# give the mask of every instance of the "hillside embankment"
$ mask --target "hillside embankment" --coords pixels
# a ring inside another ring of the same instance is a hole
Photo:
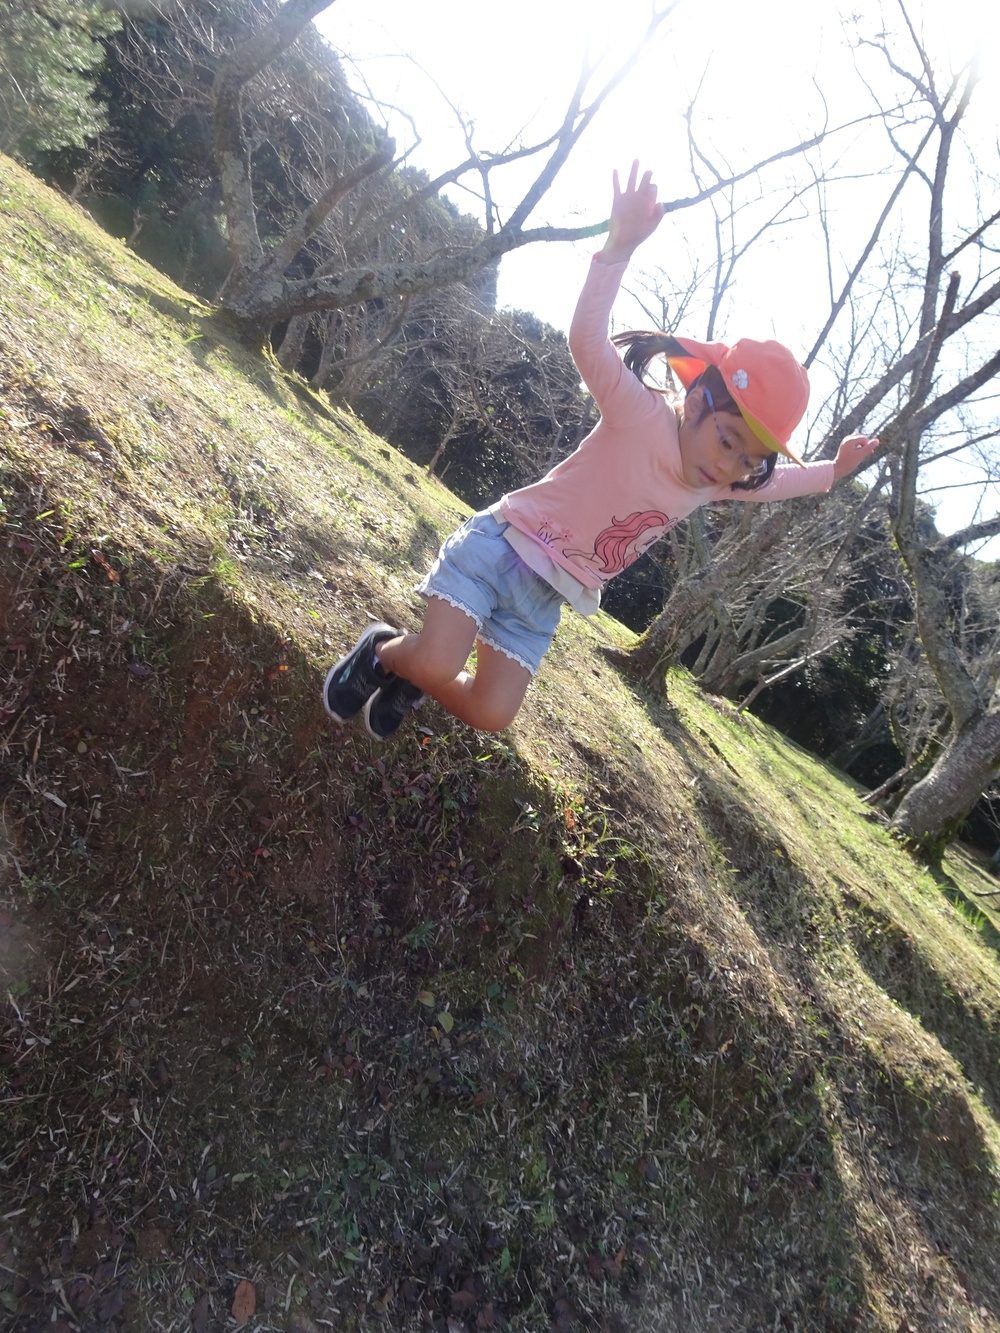
[[[568,617],[516,724],[501,736],[476,735],[429,705],[386,747],[328,721],[318,699],[324,671],[369,617],[414,623],[413,583],[464,506],[358,423],[231,344],[208,311],[11,164],[0,167],[0,1026],[0,1309],[10,1330],[396,1329],[718,1333],[996,1333],[1000,1328],[1000,938],[984,871],[959,851],[936,880],[892,844],[844,779],[761,724],[671,678],[670,702],[621,678],[607,653],[630,639],[612,620]]]

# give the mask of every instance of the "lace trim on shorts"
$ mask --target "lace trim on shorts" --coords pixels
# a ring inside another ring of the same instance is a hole
[[[478,637],[482,642],[495,651],[498,651],[509,659],[520,665],[529,672],[530,676],[534,678],[536,674],[536,669],[514,652],[507,649],[498,643],[480,633]]]
[[[446,602],[465,614],[475,622],[478,632],[482,626],[482,621],[468,606],[447,594],[436,590],[419,587],[416,590],[418,594],[426,599],[433,597]]]
[[[482,634],[482,621],[465,605],[456,599],[445,593],[434,590],[426,590],[418,588],[417,593],[426,599],[434,597],[446,602],[470,617],[475,622],[477,629],[477,637],[490,648],[500,653],[520,665],[527,670],[533,679],[536,674],[536,669],[516,653],[507,649],[497,642]]]

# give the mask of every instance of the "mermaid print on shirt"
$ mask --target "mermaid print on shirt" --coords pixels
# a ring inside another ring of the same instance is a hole
[[[636,511],[621,520],[616,519],[598,535],[592,551],[575,550],[567,547],[562,547],[562,554],[567,558],[581,560],[589,565],[600,578],[607,579],[622,571],[634,562],[680,521],[659,511]]]

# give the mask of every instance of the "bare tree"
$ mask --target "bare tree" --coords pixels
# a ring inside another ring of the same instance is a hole
[[[369,178],[395,166],[395,144],[375,132],[368,147],[348,168],[328,172],[313,195],[273,244],[265,245],[258,228],[258,206],[253,187],[253,153],[243,125],[243,90],[298,39],[315,16],[328,7],[329,0],[286,0],[266,23],[246,35],[218,65],[213,87],[215,150],[235,265],[223,304],[250,337],[263,338],[274,324],[309,311],[340,309],[356,303],[424,292],[465,279],[511,250],[534,241],[571,240],[599,233],[602,223],[592,227],[526,229],[526,223],[605,100],[624,77],[632,61],[620,68],[593,92],[591,71],[583,71],[560,124],[544,140],[494,153],[471,152],[468,158],[432,181],[407,204],[407,210],[470,174],[484,181],[505,165],[531,158],[544,158],[536,177],[507,218],[500,222],[494,213],[486,219],[485,233],[477,243],[416,261],[357,268],[293,278],[287,272],[336,204]],[[673,11],[676,0],[652,15],[640,46],[645,45]]]
[[[1000,366],[992,325],[1000,299],[1000,270],[994,260],[998,219],[997,182],[983,171],[964,135],[978,74],[973,63],[943,78],[938,75],[903,4],[897,29],[859,45],[859,58],[876,55],[906,95],[872,81],[872,97],[891,108],[882,116],[888,145],[897,165],[889,172],[885,197],[868,236],[838,282],[830,280],[831,304],[808,358],[825,357],[837,380],[825,409],[827,425],[812,456],[831,457],[840,437],[864,428],[883,440],[874,462],[890,468],[892,532],[913,585],[919,642],[939,692],[934,734],[937,759],[922,778],[914,767],[908,789],[893,816],[893,827],[914,842],[935,847],[952,834],[991,779],[1000,755],[1000,709],[996,698],[997,648],[978,634],[974,659],[963,645],[962,614],[950,594],[958,551],[1000,531],[1000,515],[985,515],[949,539],[929,541],[920,498],[944,460],[975,457],[982,461],[981,484],[996,475],[995,434],[986,393]],[[725,672],[711,671],[714,684],[724,684],[748,651],[735,631],[749,619],[747,589],[773,599],[776,581],[756,578],[755,569],[788,570],[782,596],[799,581],[799,567],[791,557],[827,540],[812,522],[810,505],[799,502],[785,510],[733,515],[706,547],[703,536],[688,543],[706,555],[675,584],[663,613],[640,640],[633,662],[644,670],[658,670],[702,634],[719,645],[701,653],[700,670],[731,656]],[[818,641],[801,632],[809,622],[830,636],[822,579],[805,583],[809,610],[788,645],[803,663]],[[834,511],[864,503],[858,494],[844,507],[843,484],[818,505],[824,525]],[[839,246],[830,214],[817,213],[831,260]],[[926,232],[916,237],[912,224],[923,191]],[[962,190],[948,188],[955,172],[963,173]]]
[[[212,118],[214,153],[234,266],[219,302],[248,340],[261,343],[273,327],[301,315],[418,294],[468,279],[512,250],[531,243],[587,238],[605,231],[605,221],[577,227],[529,226],[529,221],[598,112],[666,22],[679,0],[660,0],[630,58],[598,84],[595,69],[584,68],[557,124],[534,143],[517,142],[497,152],[478,149],[467,134],[468,156],[383,213],[365,215],[366,230],[375,231],[398,224],[447,186],[471,181],[483,204],[482,233],[474,242],[447,246],[424,254],[358,264],[308,261],[309,248],[333,210],[373,180],[384,176],[400,166],[392,141],[370,121],[366,135],[355,120],[350,139],[335,152],[315,154],[315,177],[307,189],[301,169],[289,194],[299,199],[294,209],[286,209],[279,232],[261,229],[263,200],[255,183],[260,147],[255,137],[255,117],[260,104],[277,96],[280,61],[320,41],[310,21],[328,6],[328,0],[289,0],[275,8],[270,0],[247,0],[248,25],[232,42],[214,42],[211,87],[172,91],[173,98],[208,101]],[[824,139],[821,133],[711,181],[690,195],[667,203],[668,212],[691,208],[740,181],[755,179],[768,167],[806,151]],[[495,178],[509,165],[537,162],[536,175],[508,212],[500,209]],[[204,5],[172,4],[168,14],[183,46],[185,24],[205,51],[213,45]],[[157,53],[151,62],[154,79],[166,80]],[[184,81],[175,71],[174,85]]]
[[[330,213],[309,249],[315,255],[314,274],[335,273],[353,265],[413,262],[423,253],[476,242],[482,232],[476,223],[437,197],[424,198],[418,207],[408,208],[409,197],[426,186],[427,175],[406,168],[368,179],[352,196]],[[311,382],[341,402],[351,403],[373,376],[385,376],[387,366],[411,349],[401,344],[421,339],[420,329],[436,319],[435,292],[414,295],[402,294],[351,306],[296,315],[289,320],[278,353],[282,365],[308,373]],[[495,273],[487,269],[464,284],[454,285],[459,306],[484,313],[495,306]],[[392,210],[406,215],[406,226],[386,225],[385,218]],[[303,359],[304,347],[310,339],[318,351],[310,358]],[[368,225],[371,218],[382,219],[382,226]]]
[[[948,223],[949,178],[956,165],[956,144],[979,78],[974,62],[942,85],[904,10],[916,60],[916,72],[904,72],[929,111],[936,149],[932,163],[920,173],[928,195],[926,254],[915,343],[921,354],[909,364],[904,392],[885,432],[895,445],[891,512],[893,532],[914,588],[916,624],[924,654],[948,714],[948,725],[930,769],[907,789],[892,815],[891,826],[903,838],[933,855],[950,840],[993,779],[1000,756],[1000,700],[997,695],[998,658],[996,636],[975,635],[973,653],[969,653],[968,617],[949,595],[957,551],[976,540],[1000,532],[999,513],[932,547],[923,540],[918,503],[920,475],[938,451],[939,422],[974,400],[1000,370],[1000,355],[967,339],[960,360],[951,352],[956,333],[992,310],[1000,297],[1000,285],[991,242],[1000,211],[983,209],[973,225],[961,231]],[[959,265],[971,250],[976,262],[967,268],[969,292],[962,302]],[[980,179],[979,200],[996,199],[996,182]]]

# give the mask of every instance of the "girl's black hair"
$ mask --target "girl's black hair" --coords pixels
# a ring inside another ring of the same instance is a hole
[[[613,335],[611,341],[622,353],[624,364],[646,387],[666,395],[676,395],[674,387],[664,388],[648,383],[645,377],[650,364],[657,356],[684,355],[684,350],[672,335],[654,332],[631,331]],[[710,365],[687,387],[686,396],[697,387],[708,388],[716,411],[741,416],[739,406],[732,397],[721,373],[715,366]],[[777,453],[769,450],[764,472],[759,476],[752,477],[730,484],[733,490],[758,490],[769,482],[777,462]],[[698,425],[713,410],[704,400],[701,412],[694,425]],[[669,377],[673,379],[667,362]]]

